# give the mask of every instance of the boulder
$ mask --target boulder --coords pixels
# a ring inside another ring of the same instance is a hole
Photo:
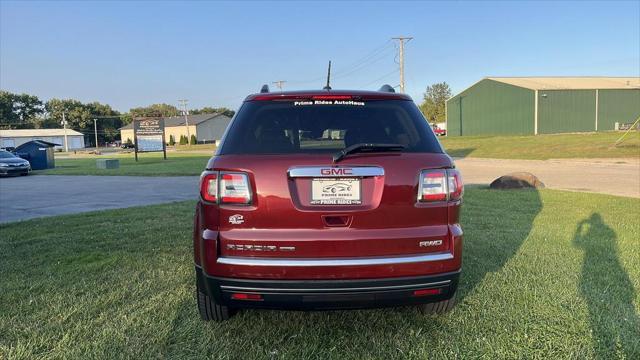
[[[544,188],[545,186],[536,176],[530,173],[526,172],[515,172],[500,177],[493,181],[490,185],[490,189],[511,189]]]

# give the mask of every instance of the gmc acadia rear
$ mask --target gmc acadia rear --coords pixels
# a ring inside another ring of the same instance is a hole
[[[225,321],[239,308],[316,309],[361,308],[418,304],[427,313],[442,313],[452,308],[461,267],[462,237],[459,216],[463,193],[462,179],[452,160],[444,151],[429,125],[411,99],[385,86],[379,91],[347,91],[263,92],[247,97],[232,121],[215,155],[209,161],[200,181],[200,198],[196,208],[193,237],[198,309],[203,320]]]

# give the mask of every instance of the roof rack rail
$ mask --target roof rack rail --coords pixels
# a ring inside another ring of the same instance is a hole
[[[261,87],[260,92],[261,93],[268,93],[270,92],[269,87],[267,84],[265,84]]]
[[[378,91],[382,92],[386,92],[395,93],[395,92],[394,88],[387,84],[382,85]]]

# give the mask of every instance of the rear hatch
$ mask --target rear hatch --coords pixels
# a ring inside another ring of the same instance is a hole
[[[406,100],[374,100],[323,96],[322,99],[283,99],[246,102],[236,116],[217,155],[209,162],[209,169],[218,171],[222,191],[228,191],[229,199],[241,203],[224,203],[224,194],[220,194],[219,217],[220,257],[251,257],[324,258],[391,256],[448,251],[447,201],[420,201],[421,172],[425,170],[449,168],[452,164],[413,102]],[[390,144],[399,146],[383,148],[366,147],[334,162],[335,154],[356,144]],[[244,190],[248,195],[242,204]]]

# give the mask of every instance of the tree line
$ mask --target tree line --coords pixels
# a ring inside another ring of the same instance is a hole
[[[98,142],[102,144],[120,140],[119,128],[130,123],[134,117],[164,117],[177,116],[182,113],[176,106],[163,103],[140,107],[131,108],[128,112],[122,113],[113,109],[110,105],[97,102],[84,103],[73,99],[60,99],[54,98],[44,102],[36,96],[28,94],[17,94],[0,90],[0,129],[55,128],[62,128],[63,112],[67,123],[67,127],[85,134],[87,144],[93,145],[94,124],[92,119],[97,119],[98,135]],[[450,98],[452,94],[450,87],[445,81],[427,87],[419,108],[430,123],[437,123],[444,122],[446,118],[445,107],[446,100]],[[234,116],[234,111],[223,107],[202,107],[204,108],[190,110],[190,114],[221,113],[230,117]]]
[[[6,91],[0,90],[0,129],[62,128],[63,114],[67,122],[67,128],[83,133],[87,144],[94,145],[94,119],[97,119],[98,143],[103,144],[120,140],[120,133],[118,129],[130,123],[133,118],[144,117],[167,117],[181,115],[181,111],[175,106],[163,103],[133,108],[123,113],[113,109],[110,105],[97,102],[84,103],[73,99],[60,99],[54,98],[47,101],[42,101],[36,96],[28,94],[16,94]],[[204,107],[200,109],[189,110],[190,114],[222,113],[230,117],[234,115],[234,111],[223,107]]]

